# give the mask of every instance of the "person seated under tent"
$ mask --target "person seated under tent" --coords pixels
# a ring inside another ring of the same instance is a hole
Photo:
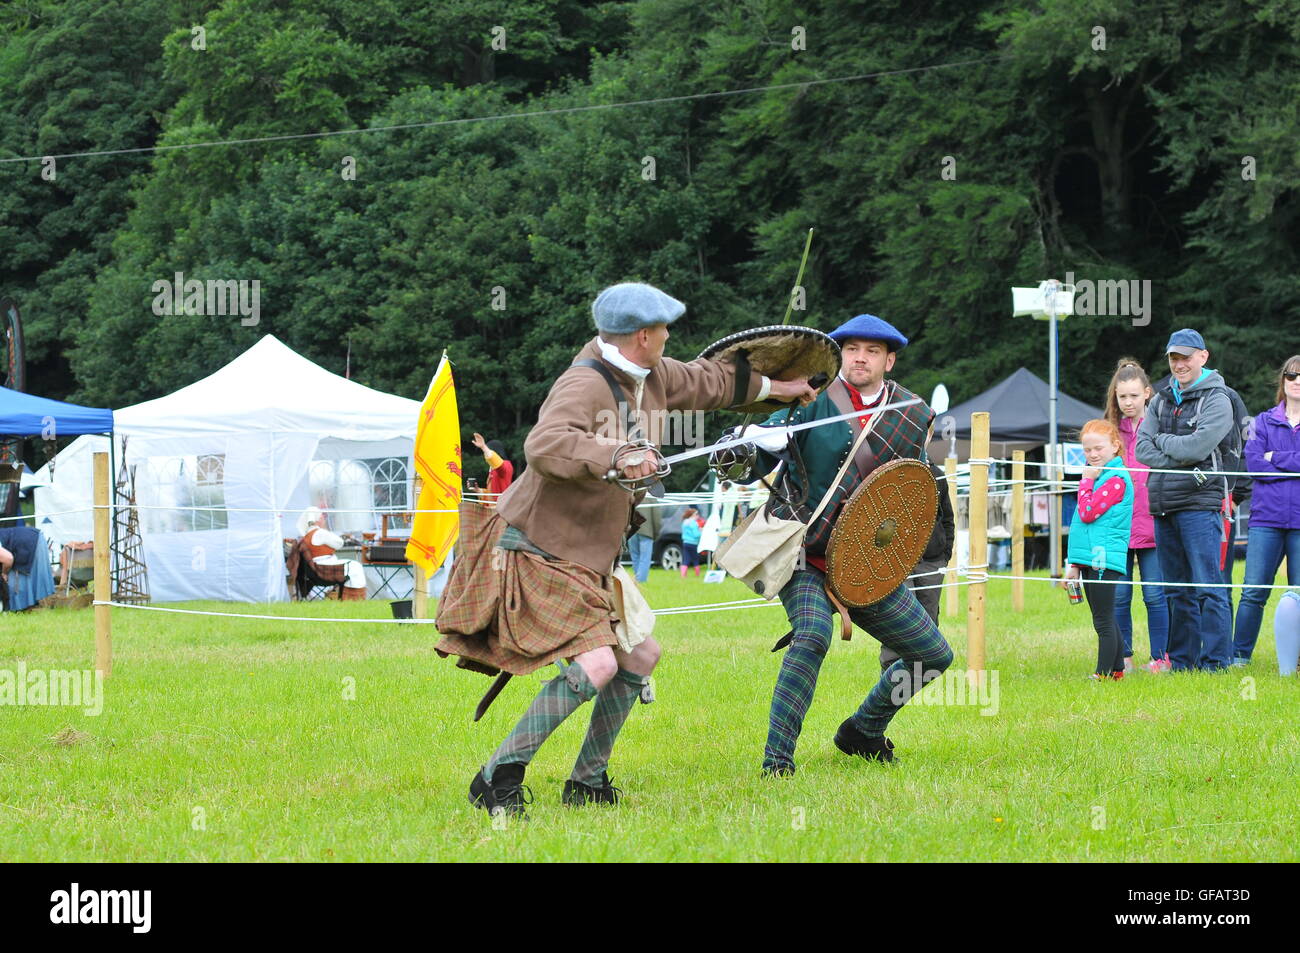
[[[364,600],[367,595],[363,566],[358,560],[342,559],[335,553],[346,544],[344,539],[326,528],[324,515],[318,507],[312,506],[304,512],[300,525],[306,552],[316,566],[333,566],[342,565],[345,569],[345,579],[341,599],[346,600]]]

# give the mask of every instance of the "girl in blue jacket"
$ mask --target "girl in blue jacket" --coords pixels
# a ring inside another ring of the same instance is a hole
[[[1092,680],[1119,679],[1124,675],[1123,643],[1115,621],[1114,610],[1117,587],[1113,583],[1124,578],[1131,530],[1134,493],[1130,476],[1121,454],[1120,436],[1115,426],[1105,419],[1093,419],[1084,424],[1080,438],[1087,463],[1078,490],[1078,505],[1071,522],[1065,576],[1066,580],[1081,579],[1098,638],[1097,665]]]

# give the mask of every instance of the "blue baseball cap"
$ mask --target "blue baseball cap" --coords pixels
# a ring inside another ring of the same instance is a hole
[[[592,306],[593,318],[598,331],[614,334],[627,334],[643,328],[659,324],[670,324],[680,318],[687,308],[683,303],[650,285],[642,283],[621,283],[606,288],[597,296]]]
[[[1174,332],[1170,337],[1165,349],[1166,354],[1171,353],[1177,353],[1187,357],[1198,350],[1208,350],[1202,335],[1197,330],[1186,328]]]
[[[861,314],[852,318],[828,334],[838,345],[849,339],[879,340],[888,343],[890,351],[897,351],[907,346],[909,340],[889,323],[876,316],[868,314]]]

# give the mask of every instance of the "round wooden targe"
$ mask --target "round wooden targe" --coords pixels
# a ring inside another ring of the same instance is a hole
[[[873,471],[848,499],[835,523],[827,548],[827,582],[836,597],[850,608],[861,608],[877,602],[898,587],[914,570],[932,534],[938,507],[938,487],[929,467],[917,460],[904,459],[889,462]]]

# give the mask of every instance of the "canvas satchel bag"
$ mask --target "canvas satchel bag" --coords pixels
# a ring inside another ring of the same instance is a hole
[[[776,598],[800,563],[805,535],[809,526],[816,523],[854,459],[858,448],[878,418],[876,413],[861,431],[850,452],[817,508],[806,523],[801,520],[776,517],[771,513],[773,498],[749,515],[719,547],[715,554],[715,561],[729,574],[738,579],[758,595],[770,601]]]

